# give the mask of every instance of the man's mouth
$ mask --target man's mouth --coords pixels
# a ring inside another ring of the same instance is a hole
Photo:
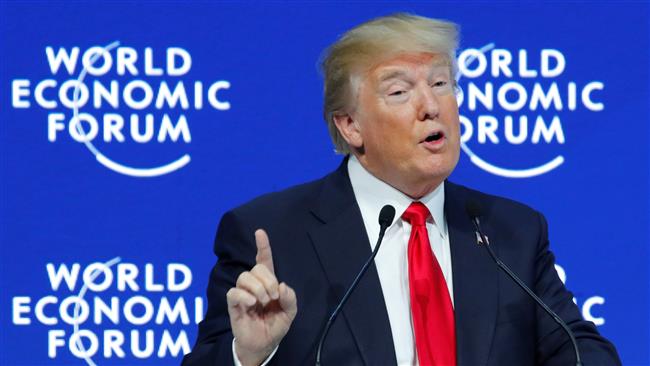
[[[425,138],[424,142],[433,142],[441,140],[443,137],[444,139],[444,133],[440,131],[439,132],[435,132],[431,134]]]

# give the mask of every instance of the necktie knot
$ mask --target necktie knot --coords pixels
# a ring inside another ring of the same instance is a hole
[[[402,215],[402,219],[408,222],[413,226],[424,226],[426,222],[427,218],[431,216],[430,212],[426,206],[420,202],[413,202],[406,210]]]

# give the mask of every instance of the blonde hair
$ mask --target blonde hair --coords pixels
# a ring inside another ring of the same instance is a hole
[[[356,96],[355,79],[378,63],[401,53],[416,53],[425,52],[444,55],[448,60],[451,76],[455,77],[457,68],[455,55],[458,44],[458,26],[454,23],[403,13],[398,13],[368,21],[346,32],[333,44],[325,50],[321,64],[324,80],[324,115],[336,152],[342,154],[349,154],[350,150],[347,143],[339,132],[334,121],[334,116],[351,108]]]

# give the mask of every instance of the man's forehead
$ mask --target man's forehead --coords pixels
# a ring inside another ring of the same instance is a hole
[[[400,54],[386,60],[381,61],[369,70],[369,75],[375,76],[378,81],[382,81],[393,78],[403,76],[418,67],[434,68],[441,67],[447,70],[450,64],[448,56],[443,54],[425,53],[408,53],[406,54]]]

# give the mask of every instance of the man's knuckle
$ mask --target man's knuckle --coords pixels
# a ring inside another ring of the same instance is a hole
[[[246,272],[242,272],[238,278],[236,283],[238,288],[246,285],[250,280],[250,278],[251,274],[247,271]]]
[[[265,289],[263,285],[258,281],[254,283],[253,284],[253,288],[255,292],[261,295],[264,293],[265,293]]]
[[[256,275],[260,275],[263,274],[263,265],[261,264],[256,264],[251,271],[252,273]]]

